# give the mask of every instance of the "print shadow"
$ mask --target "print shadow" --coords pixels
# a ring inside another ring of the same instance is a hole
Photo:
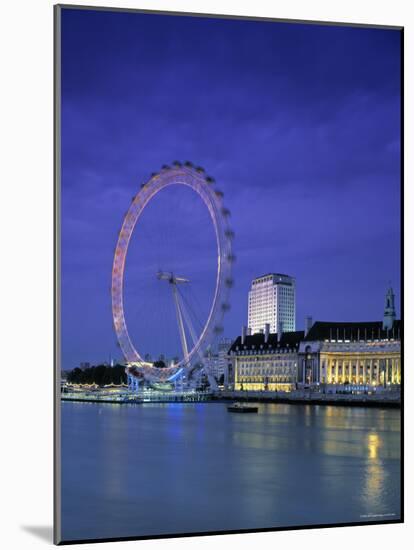
[[[30,526],[24,525],[20,527],[25,531],[31,534],[44,541],[48,542],[53,543],[53,530],[52,526],[38,526],[34,525]]]

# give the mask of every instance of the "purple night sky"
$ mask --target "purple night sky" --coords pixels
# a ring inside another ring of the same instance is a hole
[[[62,9],[62,368],[71,370],[82,361],[107,361],[110,354],[121,359],[112,324],[110,285],[114,249],[122,220],[133,196],[150,174],[176,159],[203,166],[224,193],[235,233],[235,285],[231,298],[232,309],[225,319],[225,336],[236,337],[247,320],[247,293],[251,279],[274,270],[297,277],[297,329],[302,328],[305,314],[317,320],[380,320],[383,312],[385,290],[390,280],[400,301],[400,31],[127,13]],[[133,341],[142,353],[174,352],[178,335],[168,326],[173,317],[171,297],[155,276],[157,269],[174,269],[191,278],[202,316],[211,292],[211,278],[214,273],[213,230],[199,197],[177,186],[154,200],[131,242],[126,271],[126,317]]]

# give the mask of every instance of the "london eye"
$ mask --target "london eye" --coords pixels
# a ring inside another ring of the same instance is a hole
[[[206,359],[213,344],[223,333],[223,317],[230,308],[229,293],[233,285],[232,268],[235,258],[232,247],[234,234],[230,226],[230,212],[224,203],[224,195],[216,186],[215,180],[206,174],[203,168],[194,166],[191,162],[181,163],[176,161],[170,166],[165,165],[158,173],[154,173],[141,187],[134,197],[124,218],[117,242],[113,261],[111,290],[113,322],[117,340],[126,361],[128,374],[133,377],[155,383],[170,382],[180,378],[190,379],[190,375],[197,368],[206,374],[211,386],[215,385],[214,379],[209,372]],[[193,282],[187,275],[185,266],[179,267],[179,271],[173,270],[171,265],[163,265],[149,275],[160,284],[169,289],[163,296],[175,310],[174,330],[179,337],[180,351],[176,358],[167,365],[159,366],[159,362],[150,360],[144,352],[146,343],[138,338],[133,342],[127,326],[125,311],[125,270],[127,254],[132,236],[140,233],[140,226],[144,213],[156,197],[165,193],[174,186],[182,186],[189,189],[199,197],[208,213],[208,217],[214,236],[214,256],[211,255],[212,291],[202,324],[196,324],[191,313],[192,308],[185,295],[183,289],[190,288]]]

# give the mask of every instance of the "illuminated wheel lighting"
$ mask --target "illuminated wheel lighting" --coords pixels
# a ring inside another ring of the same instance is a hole
[[[113,321],[116,334],[120,347],[133,375],[143,376],[151,380],[173,380],[183,372],[190,370],[196,361],[205,354],[206,348],[223,331],[222,318],[229,308],[228,294],[234,283],[231,273],[235,257],[232,251],[232,242],[234,234],[229,225],[230,211],[223,205],[223,193],[215,188],[215,180],[205,174],[202,168],[193,166],[189,161],[183,164],[176,161],[171,168],[165,164],[161,172],[152,174],[151,178],[143,185],[133,200],[126,214],[119,234],[114,257],[112,272],[112,284],[111,288]],[[123,294],[125,263],[130,239],[145,208],[156,195],[171,185],[183,185],[190,188],[200,196],[208,210],[215,232],[217,251],[217,267],[214,294],[206,322],[197,340],[188,351],[188,355],[172,366],[164,368],[159,368],[144,360],[130,338],[125,320]]]

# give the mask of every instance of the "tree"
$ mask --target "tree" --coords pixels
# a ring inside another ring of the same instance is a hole
[[[112,367],[105,365],[99,365],[90,367],[83,370],[77,367],[68,373],[67,378],[67,382],[75,384],[96,384],[100,386],[111,384],[119,385],[127,383],[127,376],[125,372],[125,367],[122,365],[116,365]]]
[[[81,379],[83,374],[83,371],[78,367],[68,373],[67,378],[68,382],[70,383],[74,383],[76,384],[81,383]]]

